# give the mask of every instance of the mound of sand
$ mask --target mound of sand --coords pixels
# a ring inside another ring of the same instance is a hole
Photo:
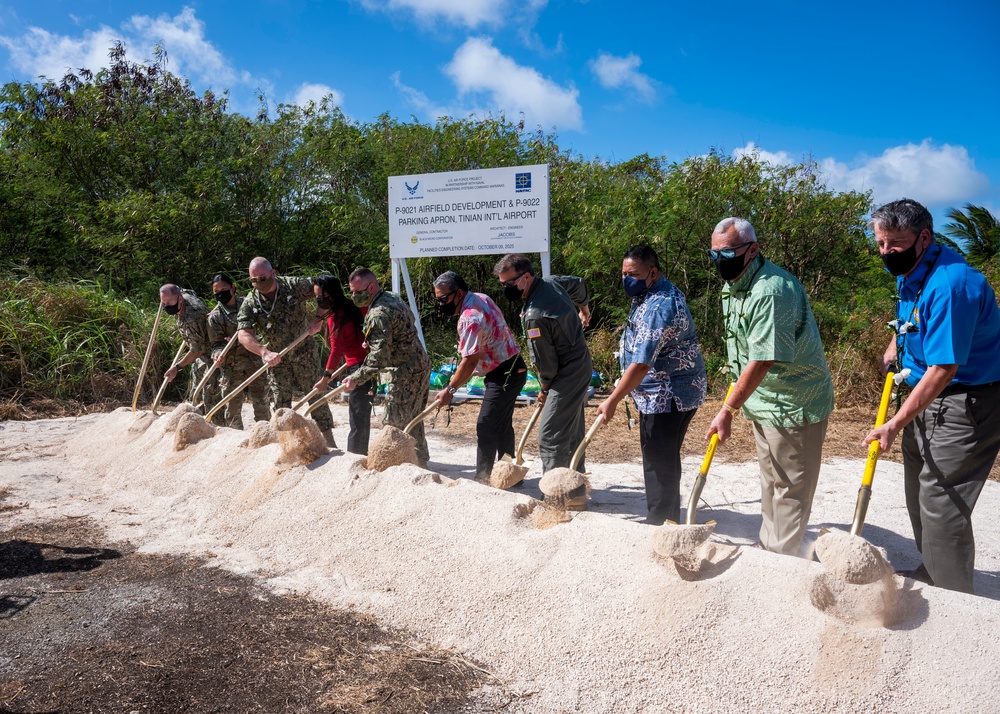
[[[662,558],[673,558],[679,556],[685,556],[691,553],[709,538],[715,527],[714,523],[694,525],[678,525],[666,523],[655,528],[652,537],[652,547],[655,554]]]
[[[174,438],[174,450],[179,451],[194,443],[215,436],[216,428],[204,420],[201,414],[196,409],[193,413],[189,411],[182,412],[176,423]]]
[[[810,599],[814,607],[849,625],[856,625],[864,627],[889,627],[897,624],[899,612],[899,592],[895,577],[890,570],[877,580],[862,584],[853,584],[826,572],[814,578],[810,592]]]
[[[528,467],[516,465],[512,462],[503,461],[499,461],[495,463],[489,478],[489,485],[494,488],[503,489],[510,488],[523,480],[528,471]]]
[[[305,465],[328,453],[327,443],[319,427],[315,421],[287,408],[280,408],[273,414],[271,419],[281,450],[281,455],[278,462],[284,464],[300,464]]]
[[[239,445],[244,448],[257,449],[267,445],[277,443],[278,439],[274,426],[271,421],[257,421],[252,426],[246,439]]]
[[[585,475],[569,468],[562,467],[549,470],[543,475],[538,485],[544,495],[546,503],[552,506],[572,510],[584,510],[590,493],[590,484]]]
[[[180,404],[165,416],[163,429],[165,433],[173,433],[175,432],[182,417],[186,414],[196,414],[201,416],[199,410],[192,404],[186,402]]]
[[[815,554],[831,574],[848,584],[863,585],[875,582],[893,572],[883,553],[862,538],[843,531],[829,531],[818,538],[815,544]]]
[[[376,471],[383,471],[388,468],[405,464],[417,464],[416,439],[399,429],[390,425],[384,425],[379,431],[378,435],[371,441],[366,462],[367,468]]]

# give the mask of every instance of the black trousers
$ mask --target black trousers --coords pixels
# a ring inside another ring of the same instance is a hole
[[[513,413],[517,398],[526,381],[527,374],[525,362],[518,353],[484,376],[484,396],[477,423],[477,459],[476,470],[477,476],[489,476],[497,457],[505,454],[514,455],[516,443],[512,422]]]
[[[673,411],[666,413],[640,414],[640,441],[648,511],[647,522],[659,526],[666,520],[680,523],[680,492],[681,466],[680,449],[692,418],[697,410],[677,411],[677,404],[674,400],[671,405]]]
[[[367,456],[370,436],[370,422],[372,410],[373,394],[373,380],[357,386],[349,394],[349,432],[347,444],[348,452]]]

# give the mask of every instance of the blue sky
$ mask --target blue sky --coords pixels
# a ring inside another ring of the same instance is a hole
[[[303,103],[330,93],[348,117],[366,123],[385,111],[399,119],[498,114],[558,133],[560,147],[590,157],[620,162],[643,152],[679,161],[718,148],[728,152],[757,151],[769,162],[794,162],[812,156],[830,187],[873,191],[877,203],[905,196],[925,202],[939,220],[945,208],[972,202],[1000,214],[1000,2],[994,0],[939,2],[842,2],[833,6],[803,2],[613,2],[601,0],[338,0],[171,2],[17,0],[0,5],[0,81],[32,81],[40,75],[59,79],[67,67],[94,67],[107,61],[107,49],[116,38],[124,41],[133,60],[146,60],[157,42],[167,48],[170,70],[187,77],[196,89],[229,90],[232,109],[254,114],[261,91],[270,103]]]

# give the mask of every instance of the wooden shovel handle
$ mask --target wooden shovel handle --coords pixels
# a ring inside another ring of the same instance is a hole
[[[421,412],[412,420],[406,426],[403,431],[405,434],[409,434],[411,430],[433,412],[441,407],[440,403],[435,399],[427,408]]]
[[[265,364],[211,409],[204,417],[206,422],[209,422],[216,412],[217,412],[261,375],[268,370],[271,365]],[[278,354],[282,357],[299,344],[310,335],[309,330],[306,330]]]
[[[216,370],[218,366],[214,359],[210,359],[211,365],[202,379],[198,384],[192,396],[192,403],[198,404],[198,395],[207,383],[208,380]],[[239,330],[237,330],[229,341],[221,354],[221,359],[225,359],[226,356],[238,339]]]
[[[164,378],[151,407],[151,411],[155,416],[157,413],[157,409],[161,398],[169,381],[164,376]],[[185,347],[185,343],[182,342],[170,365],[172,366],[178,362]]]
[[[160,303],[152,329],[136,386],[133,394],[132,407],[134,413],[137,409],[137,403],[141,390],[141,386],[145,376],[158,328],[164,305]]]
[[[603,415],[599,415],[593,424],[587,432],[583,440],[573,454],[569,468],[575,472],[579,463],[582,458],[586,448],[596,432],[603,422]]]

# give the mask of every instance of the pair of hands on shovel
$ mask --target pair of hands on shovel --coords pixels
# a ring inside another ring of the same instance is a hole
[[[735,411],[741,407],[760,384],[767,373],[774,364],[774,360],[751,360],[740,374],[731,392],[727,397],[724,403]],[[733,413],[723,407],[712,421],[705,436],[706,440],[710,440],[713,434],[717,434],[719,443],[723,444],[731,436]]]
[[[169,382],[173,381],[176,377],[180,369],[195,361],[203,353],[199,352],[188,351],[181,360],[174,363],[164,374],[164,378]]]
[[[472,377],[479,362],[481,355],[477,353],[464,356],[457,366],[449,381],[449,386],[439,391],[435,396],[435,400],[443,407],[447,406],[452,402],[453,395],[450,390],[453,385],[457,385],[455,389],[464,384]]]
[[[282,355],[278,352],[272,351],[260,343],[253,331],[249,329],[243,329],[239,331],[239,341],[242,346],[250,352],[261,357],[263,363],[269,367],[273,367],[281,363]],[[315,316],[310,322],[307,327],[307,331],[310,336],[316,334],[322,329],[323,323],[323,318],[319,316]]]
[[[607,425],[612,419],[620,402],[627,395],[639,385],[651,368],[651,365],[640,363],[632,363],[627,367],[610,395],[597,407],[596,411],[603,419],[602,424]]]
[[[891,447],[899,433],[908,423],[927,408],[930,404],[953,379],[957,373],[958,364],[949,365],[930,365],[904,402],[900,406],[896,414],[882,425],[871,430],[862,441],[866,446],[877,439],[883,453]],[[895,337],[882,359],[880,367],[883,376],[890,370],[896,359]]]

